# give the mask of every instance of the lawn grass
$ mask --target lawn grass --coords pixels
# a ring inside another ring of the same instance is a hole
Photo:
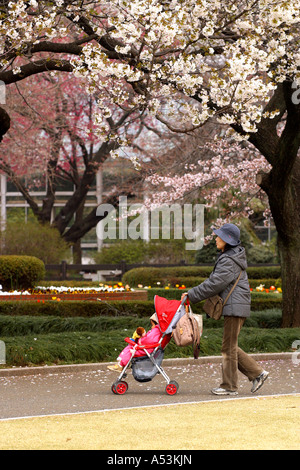
[[[300,418],[299,395],[295,396],[269,397],[212,401],[195,404],[184,404],[160,407],[128,409],[84,414],[29,418],[14,420],[0,421],[0,431],[1,435],[0,450],[110,450],[110,453],[99,454],[101,464],[108,463],[107,458],[118,450],[131,450],[133,455],[139,455],[138,450],[165,450],[165,454],[174,449],[179,456],[181,450],[300,450],[299,423]],[[142,423],[142,432],[137,432],[134,423]],[[197,463],[199,456],[195,455],[192,463]]]

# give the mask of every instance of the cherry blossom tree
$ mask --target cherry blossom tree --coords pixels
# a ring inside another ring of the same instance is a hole
[[[239,139],[247,139],[265,158],[272,168],[266,170],[265,165],[258,173],[257,182],[267,195],[277,231],[282,270],[283,292],[283,326],[300,326],[300,302],[298,294],[300,282],[300,213],[299,209],[300,193],[299,181],[300,109],[297,91],[300,84],[299,25],[300,5],[293,0],[158,0],[63,1],[2,1],[0,28],[1,67],[0,80],[9,85],[46,70],[70,72],[85,79],[87,90],[93,94],[97,86],[101,94],[109,89],[112,101],[127,112],[137,109],[143,113],[146,109],[176,132],[187,132],[199,128],[214,118],[231,127]],[[175,115],[174,98],[183,93],[187,98],[180,115]],[[124,79],[135,93],[129,94],[124,87]],[[107,107],[99,98],[99,109]],[[2,134],[10,122],[2,123]],[[282,132],[278,133],[278,127],[283,121],[284,125]],[[103,118],[103,114],[99,112],[98,124]]]
[[[107,134],[119,132],[124,143],[130,128],[130,138],[134,139],[135,133],[139,133],[136,116],[132,123],[128,118],[130,113],[121,111],[116,107],[110,107],[109,116],[106,120],[105,139],[93,119],[96,105],[96,97],[86,94],[79,80],[71,76],[63,80],[45,73],[30,78],[27,82],[9,90],[7,108],[13,118],[10,130],[4,137],[0,159],[0,169],[5,172],[22,194],[37,218],[42,224],[47,223],[57,228],[66,241],[72,243],[78,254],[76,262],[80,263],[80,251],[78,245],[82,236],[95,226],[100,219],[96,213],[96,207],[84,215],[83,210],[87,194],[95,180],[96,173],[110,155],[110,149],[117,149],[121,144],[114,139],[110,143],[107,139]],[[57,200],[57,187],[64,181],[70,181],[75,189],[73,193],[57,213],[53,213],[54,205]],[[132,180],[127,185],[123,182],[122,187],[111,187],[103,202],[115,204],[122,191],[126,194],[135,191]],[[30,191],[32,185],[46,187],[46,193],[40,207]],[[137,172],[134,176],[134,184],[141,178]]]
[[[295,98],[293,84],[300,84],[299,27],[300,5],[287,1],[249,1],[229,2],[215,1],[157,2],[113,2],[116,11],[109,19],[112,40],[120,42],[114,46],[120,55],[118,61],[112,60],[99,44],[88,44],[83,47],[83,56],[73,61],[76,72],[84,75],[92,85],[96,75],[105,67],[105,73],[115,78],[116,82],[125,76],[139,94],[128,106],[145,106],[158,117],[162,117],[161,101],[169,98],[167,119],[171,130],[190,132],[215,117],[224,124],[229,124],[240,138],[249,140],[260,152],[271,166],[266,172],[264,167],[258,172],[257,181],[268,196],[271,210],[278,233],[279,254],[281,258],[283,289],[283,326],[300,326],[300,302],[297,294],[300,283],[299,231],[300,227],[299,147],[300,143],[300,103]],[[174,124],[174,94],[179,91],[191,98],[185,105],[185,111]],[[283,132],[278,136],[278,125],[285,119]],[[117,86],[115,97],[121,105]],[[164,112],[163,122],[167,123]]]
[[[196,147],[194,158],[184,164],[184,172],[176,173],[177,166],[171,171],[154,171],[145,179],[150,188],[148,199],[146,203],[147,208],[152,209],[161,205],[186,200],[184,199],[204,201],[206,209],[214,208],[221,202],[227,206],[221,211],[219,219],[214,221],[214,227],[218,227],[227,222],[233,222],[243,217],[248,217],[252,215],[251,200],[258,197],[263,201],[266,206],[265,214],[268,215],[268,206],[266,195],[257,184],[256,179],[257,171],[263,170],[268,171],[272,168],[263,156],[249,144],[241,147],[240,143],[226,139],[210,140],[200,143],[198,135],[195,143]],[[187,151],[191,154],[193,150],[188,147]],[[212,238],[208,235],[207,242]]]

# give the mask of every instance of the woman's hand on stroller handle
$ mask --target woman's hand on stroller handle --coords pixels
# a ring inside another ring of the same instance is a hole
[[[186,292],[182,294],[181,297],[181,304],[183,305],[188,299],[188,293]]]

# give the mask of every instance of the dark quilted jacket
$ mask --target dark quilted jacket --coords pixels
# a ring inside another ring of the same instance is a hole
[[[191,303],[195,303],[217,294],[221,296],[224,300],[229,293],[241,270],[242,272],[241,277],[238,283],[223,309],[223,316],[231,316],[246,317],[250,316],[250,311],[251,297],[247,273],[246,274],[247,263],[245,251],[243,247],[238,246],[229,249],[220,255],[209,278],[199,285],[193,288],[188,291],[188,297]]]

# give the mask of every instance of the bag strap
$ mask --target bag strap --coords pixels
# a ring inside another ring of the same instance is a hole
[[[225,305],[233,291],[238,283],[242,273],[242,271],[240,271],[239,275],[233,286],[230,291],[223,303],[223,306],[225,306]]]

